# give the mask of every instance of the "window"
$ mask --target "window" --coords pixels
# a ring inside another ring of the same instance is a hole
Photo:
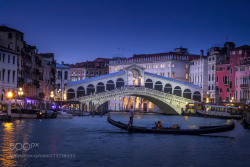
[[[173,62],[172,67],[175,67],[174,63]]]
[[[88,74],[88,71],[86,71],[86,74]]]
[[[12,38],[12,33],[8,33],[8,38],[12,39],[10,38]]]
[[[3,54],[3,62],[5,62],[5,54]]]
[[[174,72],[172,72],[172,78],[174,78]]]
[[[13,71],[13,84],[15,81],[15,71]]]
[[[218,77],[217,75],[216,80],[218,83]]]
[[[235,68],[235,71],[238,71],[238,68]]]
[[[15,64],[15,56],[13,56],[13,64]]]
[[[230,74],[232,74],[232,68],[230,68]]]
[[[231,59],[231,64],[233,64],[233,59]]]
[[[112,70],[110,66],[110,72]]]
[[[169,62],[168,67],[170,67],[170,63]]]
[[[68,71],[65,71],[64,76],[64,80],[68,80]]]
[[[229,92],[229,88],[227,88],[227,94]]]
[[[154,63],[152,66],[153,70],[155,66],[154,67]]]
[[[235,81],[235,86],[237,86],[238,78],[236,76]]]
[[[220,92],[222,92],[222,88],[220,88]]]
[[[186,68],[188,68],[188,64],[186,64]]]
[[[8,70],[8,73],[7,82],[10,82],[10,70]]]
[[[157,65],[156,63],[155,68],[158,68],[158,64]]]
[[[1,60],[1,52],[0,54],[0,62]]]
[[[227,67],[227,71],[231,70],[230,69],[230,67]]]

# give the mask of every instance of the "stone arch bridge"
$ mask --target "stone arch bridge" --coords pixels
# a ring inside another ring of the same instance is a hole
[[[126,96],[124,95],[134,96],[146,99],[150,101],[159,107],[164,113],[171,114],[181,113],[181,108],[184,108],[186,103],[192,103],[196,101],[201,101],[203,94],[203,90],[199,86],[195,85],[185,82],[161,76],[151,73],[145,71],[145,68],[134,64],[127,67],[117,72],[108,74],[73,82],[68,83],[65,88],[67,93],[67,99],[70,100],[78,101],[85,106],[83,109],[88,111],[97,109],[100,105],[110,100],[115,97],[120,96]]]

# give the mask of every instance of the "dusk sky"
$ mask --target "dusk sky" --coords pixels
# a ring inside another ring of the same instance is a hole
[[[90,0],[88,1],[78,0],[0,0],[0,23],[23,32],[25,41],[31,45],[36,45],[40,53],[46,53],[50,52],[55,54],[55,58],[58,62],[73,63],[93,60],[98,57],[111,58],[116,55],[130,57],[134,54],[145,54],[167,52],[171,51],[180,46],[188,48],[190,53],[199,54],[201,49],[206,50],[213,46],[217,45],[221,46],[225,43],[228,35],[228,41],[233,41],[237,46],[246,45],[250,45],[250,14],[249,10],[250,4],[250,0],[219,0],[215,1],[195,0],[173,0],[169,1],[155,0]]]

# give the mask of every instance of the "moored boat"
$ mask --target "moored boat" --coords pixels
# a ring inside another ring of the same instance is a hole
[[[120,122],[118,121],[114,121],[109,115],[107,119],[109,123],[115,126],[124,130],[127,130],[127,128],[129,132],[138,133],[154,133],[169,134],[188,135],[197,135],[215,133],[224,132],[233,130],[235,127],[235,123],[233,122],[229,124],[225,125],[215,126],[203,126],[198,128],[200,129],[181,129],[169,128],[159,129],[142,127],[132,126],[128,129],[128,125]]]
[[[250,121],[245,120],[247,119],[242,119],[241,123],[244,128],[246,129],[250,129]]]
[[[197,110],[196,114],[200,117],[211,118],[226,119],[232,119],[239,120],[241,119],[241,115],[231,115],[227,113],[226,114],[224,113],[218,113],[220,112],[214,113],[213,114],[211,113],[198,112]]]

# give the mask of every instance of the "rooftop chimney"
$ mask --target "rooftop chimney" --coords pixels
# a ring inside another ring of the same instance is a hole
[[[202,59],[204,51],[202,50],[200,50],[200,56]]]

